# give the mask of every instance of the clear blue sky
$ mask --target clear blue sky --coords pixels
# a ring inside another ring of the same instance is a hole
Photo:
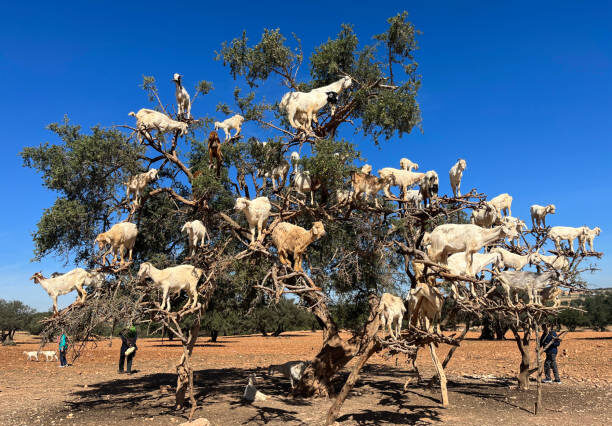
[[[352,23],[361,41],[369,44],[372,35],[384,31],[386,18],[407,8],[414,25],[422,31],[418,59],[424,82],[418,98],[422,107],[424,131],[382,144],[382,149],[361,149],[375,169],[395,165],[403,155],[421,164],[421,170],[436,169],[441,176],[441,193],[449,193],[448,170],[460,156],[468,162],[462,187],[467,190],[473,187],[493,196],[506,191],[514,196],[513,215],[529,220],[529,205],[555,203],[558,213],[548,218],[551,225],[600,226],[604,232],[595,241],[596,248],[608,253],[599,263],[602,272],[586,277],[593,286],[612,286],[612,228],[610,224],[612,170],[612,5],[608,2],[431,2],[309,2],[307,6],[282,2],[233,2],[149,2],[145,4],[100,2],[5,2],[0,20],[0,84],[3,137],[0,176],[4,186],[5,206],[1,211],[0,298],[21,300],[40,310],[50,308],[50,298],[27,278],[40,268],[46,273],[64,269],[65,259],[52,259],[33,264],[31,235],[43,209],[51,205],[56,195],[43,189],[39,175],[22,167],[18,154],[22,147],[55,140],[44,127],[68,114],[73,122],[86,126],[128,123],[127,112],[146,106],[146,98],[139,87],[143,74],[156,76],[166,103],[172,100],[171,74],[181,72],[189,89],[200,79],[214,81],[215,91],[194,106],[195,115],[213,114],[217,101],[231,102],[235,83],[221,64],[213,59],[222,41],[239,36],[244,28],[252,40],[257,40],[263,28],[280,28],[287,36],[293,31],[301,37],[306,53],[337,33],[341,23]],[[280,97],[285,89],[267,86],[265,90]],[[64,306],[75,298],[71,295],[62,297]]]

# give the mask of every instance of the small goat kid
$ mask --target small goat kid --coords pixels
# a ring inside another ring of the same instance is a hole
[[[239,135],[241,131],[241,127],[244,121],[244,117],[238,114],[237,114],[221,122],[214,122],[214,130],[223,129],[225,136],[225,140],[226,142],[231,139],[235,138]],[[231,135],[231,129],[237,130],[233,137]]]
[[[588,242],[590,247],[590,251],[593,252],[594,250],[593,243],[595,237],[600,235],[601,229],[598,227],[591,229],[585,226],[586,227],[582,227],[583,231],[582,235],[579,236],[579,243],[581,248],[583,252],[586,252],[586,242]]]

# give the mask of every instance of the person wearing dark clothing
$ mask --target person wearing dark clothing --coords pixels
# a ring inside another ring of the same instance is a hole
[[[120,353],[118,373],[124,373],[124,364],[127,358],[127,374],[132,374],[131,368],[132,366],[132,361],[135,355],[137,348],[136,344],[137,336],[136,329],[133,325],[129,329],[125,329],[119,333],[119,337],[121,338],[122,342]],[[131,348],[135,349],[130,353],[126,355],[126,351]]]
[[[544,378],[543,383],[551,383],[551,377],[550,373],[552,368],[555,378],[554,383],[561,384],[561,381],[559,377],[556,359],[559,345],[561,341],[554,330],[549,330],[546,324],[543,327],[543,333],[540,342],[540,346],[545,349],[550,344],[546,350],[546,358],[544,364],[545,380]]]
[[[67,365],[66,355],[67,349],[67,343],[66,334],[62,333],[59,339],[59,352],[60,364],[60,368],[66,367]]]

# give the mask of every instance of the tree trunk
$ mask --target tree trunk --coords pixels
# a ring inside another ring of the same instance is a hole
[[[199,334],[201,319],[201,310],[197,315],[189,332],[189,336],[186,342],[183,342],[183,354],[180,362],[177,366],[177,386],[175,396],[175,409],[182,409],[184,406],[184,402],[187,389],[190,391],[189,397],[191,404],[191,408],[189,418],[190,421],[196,408],[196,402],[194,394],[193,381],[193,369],[191,363],[191,355]]]
[[[217,342],[218,332],[218,330],[213,330],[215,329],[211,330],[210,331],[210,341],[213,342]]]
[[[542,406],[542,398],[541,381],[542,369],[540,357],[540,349],[541,345],[540,338],[540,326],[536,323],[535,333],[536,345],[536,355],[537,377],[536,376],[537,383],[537,397],[534,409],[534,414],[537,415],[539,410],[541,410]]]
[[[362,332],[348,340],[342,339],[339,335],[336,324],[331,317],[326,304],[321,300],[313,311],[324,331],[324,340],[323,347],[311,363],[304,371],[302,378],[294,390],[294,395],[307,397],[316,396],[328,397],[334,393],[331,384],[331,378],[342,368],[358,353],[364,353],[370,341],[379,329],[379,317],[376,313],[379,300],[376,296],[370,299],[370,316]]]
[[[274,337],[278,337],[281,333],[285,331],[282,323],[279,323],[276,330],[272,335]]]
[[[374,297],[370,299],[370,314],[363,332],[363,337],[360,344],[359,356],[347,380],[344,384],[340,392],[328,412],[326,424],[331,426],[335,421],[346,398],[356,383],[359,378],[360,371],[372,355],[376,352],[382,349],[381,345],[376,341],[375,336],[380,327],[380,317],[377,313],[379,299]]]
[[[515,338],[517,345],[522,357],[519,369],[519,373],[517,377],[519,389],[527,390],[529,387],[530,365],[530,357],[529,350],[530,334],[528,330],[524,331],[524,335],[522,339],[516,327],[512,326],[511,329]]]
[[[433,342],[429,344],[430,348],[431,355],[434,366],[436,369],[440,385],[441,393],[441,402],[444,407],[448,407],[449,403],[448,399],[446,375],[445,374],[444,369],[437,356],[435,349],[434,343]]]
[[[481,336],[480,334],[479,340],[494,340],[495,336],[493,327],[492,320],[489,316],[483,316]]]
[[[320,396],[326,397],[334,393],[331,387],[331,377],[347,364],[357,352],[358,346],[353,342],[348,342],[342,339],[339,335],[337,327],[322,296],[314,293],[305,293],[301,296],[310,306],[314,306],[312,311],[323,331],[323,344],[321,349],[310,364],[304,371],[301,379],[294,389],[294,395],[303,397]]]

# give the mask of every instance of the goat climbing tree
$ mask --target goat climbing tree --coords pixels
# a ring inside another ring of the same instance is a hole
[[[221,94],[217,112],[200,110],[197,100],[212,91],[212,82],[198,82],[192,97],[192,118],[176,117],[169,94],[159,91],[154,77],[145,77],[143,86],[152,107],[188,124],[188,135],[182,138],[179,133],[139,132],[133,121],[106,129],[97,126],[88,133],[68,121],[48,126],[61,142],[23,149],[24,164],[41,172],[45,186],[59,194],[55,204],[45,211],[33,236],[37,259],[53,254],[109,274],[105,285],[90,290],[86,304],[67,308],[47,323],[46,336],[63,329],[77,341],[95,338],[95,328],[102,323],[153,323],[173,333],[184,347],[177,369],[176,407],[183,409],[188,391],[192,416],[195,408],[192,355],[206,309],[217,288],[232,289],[244,303],[277,302],[286,294],[296,295],[302,307],[312,311],[323,331],[323,343],[293,392],[300,397],[337,395],[331,379],[355,357],[359,358],[329,412],[327,422],[332,423],[370,355],[382,351],[414,355],[418,347],[430,346],[445,396],[444,364],[437,361],[433,344],[458,345],[461,337],[448,337],[410,325],[397,342],[379,335],[378,294],[418,286],[412,263],[424,263],[429,279],[470,281],[483,286],[476,301],[464,290],[452,314],[467,312],[475,315],[508,310],[495,298],[484,300],[486,280],[455,276],[429,259],[420,245],[424,232],[443,222],[462,219],[461,212],[481,206],[485,197],[474,190],[459,198],[438,197],[426,210],[409,207],[397,197],[387,197],[379,207],[357,198],[342,204],[335,196],[337,190],[348,190],[350,173],[361,165],[359,147],[344,138],[355,133],[377,145],[400,140],[422,124],[417,95],[421,81],[414,55],[418,32],[403,13],[389,18],[387,30],[375,36],[370,44],[360,43],[352,27],[344,24],[337,35],[314,49],[306,65],[300,39],[287,40],[279,30],[265,30],[259,42],[250,44],[246,34],[222,45],[216,57],[226,65],[237,86],[232,94]],[[187,262],[205,271],[198,286],[199,306],[188,310],[182,308],[183,300],[173,302],[171,312],[160,310],[160,292],[135,277],[140,262],[151,261],[158,269]],[[353,84],[339,95],[335,114],[323,107],[311,135],[291,127],[277,105],[285,91],[307,91],[330,83],[349,76]],[[303,272],[281,265],[269,235],[274,227],[284,220],[309,229],[314,221],[323,221],[327,235],[309,247]],[[123,219],[135,222],[139,230],[133,265],[105,267],[92,249],[95,235]],[[308,171],[317,187],[314,205],[292,189],[289,176],[274,190],[262,176],[273,171],[293,149],[302,157],[293,167]],[[223,166],[219,173],[208,164],[207,139],[214,120],[238,112],[246,119],[240,136],[222,144]],[[262,241],[250,244],[245,217],[233,210],[236,197],[268,196],[273,207]],[[364,312],[365,323],[350,338],[342,337],[328,305],[332,298],[349,298]],[[123,183],[133,175],[154,167],[159,170],[157,182],[145,190],[137,209],[125,199]],[[180,228],[186,220],[202,220],[210,235],[210,243],[191,257]],[[276,88],[277,98],[269,103],[259,90]]]

